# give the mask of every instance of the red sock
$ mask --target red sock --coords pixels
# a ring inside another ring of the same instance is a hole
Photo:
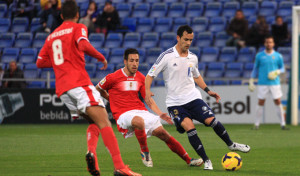
[[[137,129],[135,129],[135,134],[138,141],[140,145],[141,151],[144,152],[149,152],[149,150],[147,144],[147,137],[145,131],[145,129],[141,130]]]
[[[104,144],[108,150],[112,158],[114,165],[114,166],[116,170],[125,168],[125,166],[122,160],[119,148],[118,143],[112,128],[110,127],[105,127],[101,129],[100,130],[101,134]]]
[[[183,147],[175,138],[171,136],[166,143],[170,149],[184,160],[185,160],[187,164],[189,164],[191,159],[188,154]]]
[[[96,169],[99,170],[98,162],[97,157],[96,150],[99,136],[100,130],[97,125],[93,124],[90,124],[87,129],[87,141],[88,151],[92,152],[94,154],[95,160]]]

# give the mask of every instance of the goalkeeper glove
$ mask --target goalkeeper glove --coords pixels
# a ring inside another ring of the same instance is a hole
[[[249,87],[248,87],[251,92],[253,92],[255,90],[256,86],[254,84],[254,80],[252,77],[249,81]]]
[[[270,80],[275,80],[280,73],[280,70],[277,70],[269,72],[268,77]]]

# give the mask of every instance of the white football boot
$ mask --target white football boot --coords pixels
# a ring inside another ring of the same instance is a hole
[[[153,167],[153,164],[152,159],[150,155],[150,152],[143,152],[141,151],[142,160],[143,164],[147,167]]]
[[[201,158],[197,159],[194,159],[192,158],[189,164],[189,166],[201,166],[203,164],[203,160]]]
[[[246,153],[248,153],[250,150],[250,146],[244,144],[240,144],[235,142],[230,146],[227,147],[232,151],[240,151]]]
[[[213,170],[213,168],[211,160],[206,160],[204,163],[204,170]]]

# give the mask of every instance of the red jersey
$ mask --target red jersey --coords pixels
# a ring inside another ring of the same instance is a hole
[[[66,21],[47,37],[44,45],[39,54],[37,62],[48,62],[50,61],[54,70],[56,81],[56,94],[59,96],[65,92],[76,87],[79,87],[89,85],[93,85],[90,79],[88,74],[85,69],[85,65],[84,52],[78,49],[78,44],[80,40],[88,40],[87,35],[88,37],[87,29],[85,25],[72,22]]]
[[[109,74],[98,83],[98,86],[103,89],[108,91],[109,95],[109,99],[111,110],[113,114],[114,119],[117,121],[120,115],[128,111],[133,110],[147,110],[143,102],[139,98],[139,91],[144,99],[145,97],[145,76],[137,70],[136,74],[133,76],[127,76],[123,69],[119,69],[113,73]]]

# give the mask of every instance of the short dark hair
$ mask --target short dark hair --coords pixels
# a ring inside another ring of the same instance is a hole
[[[274,41],[274,37],[270,34],[269,34],[265,36],[264,40],[265,42],[267,38],[268,39],[272,38]]]
[[[63,4],[61,10],[62,15],[65,21],[66,20],[75,18],[78,12],[78,8],[77,3],[73,0],[66,0]]]
[[[189,26],[187,25],[183,25],[179,27],[177,31],[177,36],[182,37],[185,30],[188,34],[189,34],[193,33],[193,29]]]
[[[128,62],[128,58],[129,54],[139,54],[138,50],[137,50],[133,48],[129,48],[125,50],[124,55],[124,60],[127,60]]]

